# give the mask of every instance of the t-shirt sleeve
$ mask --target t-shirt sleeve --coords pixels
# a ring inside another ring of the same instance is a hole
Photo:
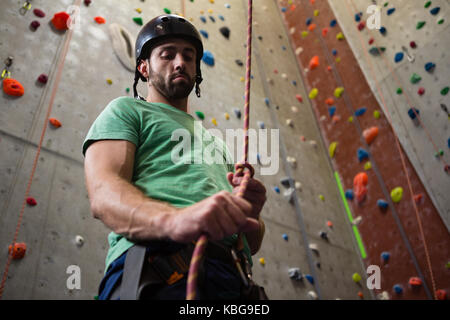
[[[91,126],[83,143],[82,152],[84,157],[87,149],[93,142],[100,140],[126,140],[131,142],[137,146],[139,145],[139,136],[140,122],[138,114],[134,107],[134,105],[125,99],[119,98],[110,102],[104,110],[100,114]]]

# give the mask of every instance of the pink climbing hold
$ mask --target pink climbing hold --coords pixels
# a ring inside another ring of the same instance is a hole
[[[40,9],[37,9],[37,8],[33,10],[33,12],[36,16],[41,18],[45,17],[45,12]]]

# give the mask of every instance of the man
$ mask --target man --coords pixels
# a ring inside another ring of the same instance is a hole
[[[138,291],[135,297],[139,299],[185,299],[187,271],[192,253],[193,244],[203,233],[210,239],[199,280],[199,299],[242,299],[244,276],[233,262],[230,249],[236,245],[238,233],[244,232],[242,261],[246,260],[251,263],[251,256],[259,250],[264,232],[264,224],[260,217],[260,212],[266,199],[266,190],[260,181],[251,178],[244,199],[236,196],[241,178],[233,174],[233,166],[224,162],[211,164],[174,162],[171,156],[177,141],[173,141],[171,133],[182,128],[192,134],[192,141],[196,140],[194,127],[199,124],[187,112],[188,96],[194,87],[199,98],[201,77],[200,63],[203,53],[201,38],[194,26],[183,18],[175,15],[163,15],[151,20],[139,33],[136,43],[137,66],[134,87],[135,98],[121,97],[114,100],[105,108],[92,125],[83,144],[83,153],[85,157],[85,178],[93,215],[113,231],[108,237],[110,248],[107,255],[105,275],[100,285],[99,299],[119,299],[129,295],[126,290]],[[148,94],[146,100],[137,95],[136,86],[139,79],[148,82]],[[192,153],[186,156],[198,157],[208,145],[204,140],[200,149],[192,148]],[[220,139],[214,138],[215,151],[219,152],[227,147]],[[207,131],[200,125],[201,136]],[[139,255],[136,248],[144,248]],[[132,277],[136,285],[129,285]]]

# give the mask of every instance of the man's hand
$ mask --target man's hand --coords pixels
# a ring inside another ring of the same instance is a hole
[[[251,203],[252,207],[252,211],[250,217],[257,219],[259,218],[259,215],[265,203],[266,199],[266,189],[260,181],[256,179],[250,178],[246,190],[244,194],[244,199]],[[238,193],[240,184],[244,176],[236,176],[231,172],[227,173],[227,178],[229,182],[233,187],[233,194],[235,195]]]
[[[254,210],[252,206],[248,201],[230,193],[225,191],[220,192],[186,208],[176,210],[168,219],[166,232],[173,241],[182,242],[188,242],[197,240],[202,234],[206,234],[209,240],[220,240],[228,236],[241,232],[249,232],[258,230],[259,226],[259,222],[254,217]]]

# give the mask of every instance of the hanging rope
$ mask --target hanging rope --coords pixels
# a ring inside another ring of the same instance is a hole
[[[249,124],[250,102],[250,84],[251,68],[252,18],[252,0],[248,0],[248,14],[247,37],[247,48],[246,71],[245,103],[244,112],[244,160],[240,163],[236,164],[235,169],[236,169],[235,176],[244,176],[240,185],[237,196],[243,197],[249,181],[254,173],[253,169],[248,162],[248,132]],[[186,298],[188,300],[195,300],[197,293],[197,280],[199,267],[208,241],[206,235],[202,235],[198,240],[195,247],[191,261],[188,276]],[[242,234],[239,234],[237,245],[238,250],[241,250],[243,246],[242,238]],[[248,170],[244,171],[246,167]]]

